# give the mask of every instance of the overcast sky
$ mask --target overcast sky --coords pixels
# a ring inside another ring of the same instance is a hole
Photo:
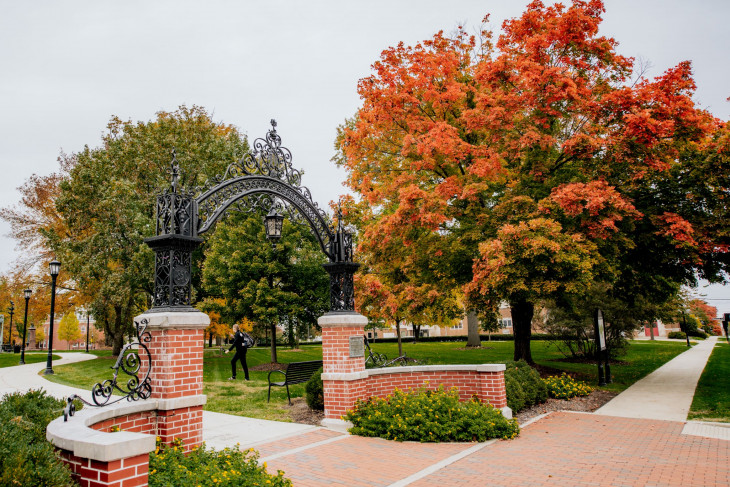
[[[336,127],[358,109],[357,80],[370,74],[370,67],[383,50],[402,41],[409,45],[428,38],[441,29],[449,32],[462,23],[475,33],[486,13],[491,14],[491,26],[497,34],[503,20],[520,15],[528,1],[520,0],[470,0],[264,1],[34,1],[0,0],[0,206],[15,205],[20,198],[16,189],[33,173],[48,174],[56,170],[58,153],[80,151],[84,145],[97,146],[109,117],[147,121],[159,110],[172,111],[181,104],[200,105],[212,112],[215,120],[236,125],[251,138],[264,135],[274,117],[284,145],[293,152],[293,165],[305,170],[303,182],[322,207],[346,190],[340,185],[345,176],[331,162]],[[696,102],[723,120],[730,120],[730,37],[727,26],[730,13],[729,0],[607,0],[602,33],[618,39],[620,53],[650,61],[652,77],[684,60],[692,60],[697,86]],[[0,273],[7,270],[18,254],[6,223],[0,221]],[[730,287],[715,286],[699,289],[722,311],[730,312]]]

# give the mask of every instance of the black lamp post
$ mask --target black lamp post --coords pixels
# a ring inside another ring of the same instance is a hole
[[[49,268],[52,279],[52,291],[50,313],[50,323],[48,345],[47,365],[43,375],[50,375],[54,374],[52,367],[52,354],[53,332],[54,321],[55,301],[55,296],[56,280],[60,270],[61,263],[54,259],[54,260],[49,263]]]
[[[33,290],[27,289],[24,290],[25,306],[24,321],[23,336],[21,346],[21,350],[20,365],[25,364],[24,359],[24,355],[26,338],[28,307],[29,300]]]
[[[686,319],[686,314],[687,310],[683,308],[682,310],[682,314],[683,326],[685,334],[686,342],[688,348],[691,347],[690,341],[689,338],[689,332]]]
[[[9,308],[10,322],[9,333],[8,344],[11,345],[12,337],[14,309],[14,304],[12,300],[11,299]]]
[[[278,213],[272,208],[270,212],[264,217],[265,230],[267,239],[271,241],[274,247],[281,237],[284,217]]]
[[[86,337],[86,348],[85,350],[87,354],[89,351],[89,334],[90,318],[88,309],[86,310],[87,318]]]

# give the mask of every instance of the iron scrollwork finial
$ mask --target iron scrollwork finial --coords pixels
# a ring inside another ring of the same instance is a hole
[[[151,335],[146,329],[148,322],[147,318],[135,323],[137,341],[126,345],[120,353],[114,366],[110,367],[114,370],[113,378],[96,384],[92,388],[92,403],[77,395],[73,395],[67,398],[67,404],[64,410],[64,421],[67,421],[69,416],[73,416],[76,409],[73,401],[77,399],[89,407],[102,407],[114,404],[123,400],[132,401],[150,398],[152,390],[150,375],[152,367],[152,356],[146,344],[151,341]],[[120,369],[130,378],[121,386],[118,379]],[[143,362],[142,351],[147,362],[144,378],[140,378],[139,374]],[[114,392],[120,392],[122,396],[112,400]]]
[[[176,194],[179,181],[180,167],[178,162],[176,158],[176,150],[174,147],[171,152],[172,158],[170,164],[170,168],[169,172],[171,175],[171,192]]]

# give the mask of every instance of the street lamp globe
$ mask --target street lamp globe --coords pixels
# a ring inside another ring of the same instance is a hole
[[[49,263],[50,275],[55,277],[59,275],[61,263],[55,259]]]
[[[28,289],[27,289],[25,290],[24,291],[24,295],[25,299],[30,299],[30,298],[32,294],[32,290]]]

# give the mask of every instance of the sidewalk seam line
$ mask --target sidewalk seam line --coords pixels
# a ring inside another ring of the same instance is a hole
[[[461,452],[446,458],[405,478],[387,486],[389,487],[404,487],[433,473],[486,447],[498,441],[497,439],[493,439],[486,442],[479,443]]]
[[[337,441],[348,438],[350,435],[342,435],[333,438],[329,438],[324,440],[299,447],[282,452],[267,456],[259,459],[259,463],[261,463],[277,459],[286,456],[304,451],[313,448],[331,443]]]

